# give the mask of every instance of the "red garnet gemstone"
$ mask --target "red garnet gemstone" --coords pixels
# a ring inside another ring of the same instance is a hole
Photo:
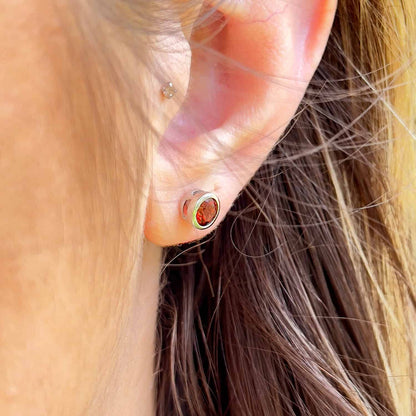
[[[218,205],[216,200],[212,198],[209,198],[201,204],[196,214],[196,219],[199,225],[203,227],[207,225],[212,222],[215,217],[216,217],[218,209]]]

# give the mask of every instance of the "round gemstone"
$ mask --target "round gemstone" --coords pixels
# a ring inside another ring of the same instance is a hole
[[[168,99],[171,99],[175,95],[177,91],[174,86],[172,82],[168,82],[163,86],[161,90],[164,97]]]
[[[211,223],[215,218],[217,214],[218,210],[218,205],[216,200],[212,198],[210,198],[203,202],[202,202],[196,214],[196,219],[199,225],[203,227]]]

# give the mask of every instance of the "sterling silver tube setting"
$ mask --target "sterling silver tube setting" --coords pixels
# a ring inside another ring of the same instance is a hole
[[[185,199],[181,205],[182,217],[197,229],[200,230],[204,230],[210,228],[216,220],[220,211],[220,202],[218,196],[212,192],[207,192],[200,190],[195,190]]]

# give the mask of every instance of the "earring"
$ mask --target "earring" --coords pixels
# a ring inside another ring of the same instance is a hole
[[[197,229],[200,230],[204,230],[212,226],[219,214],[220,210],[220,203],[216,194],[211,192],[206,192],[199,190],[193,191],[189,197],[185,199],[181,206],[182,217]]]
[[[161,89],[162,94],[165,98],[169,99],[173,98],[177,91],[172,82],[167,82]]]

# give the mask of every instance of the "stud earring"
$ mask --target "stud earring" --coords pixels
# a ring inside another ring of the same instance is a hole
[[[162,85],[161,92],[162,94],[165,98],[169,99],[173,98],[177,91],[172,82],[167,82],[163,87]]]
[[[220,210],[220,203],[216,194],[211,192],[206,192],[199,190],[195,190],[185,199],[181,205],[182,217],[197,229],[200,230],[204,230],[211,227],[218,217]]]

